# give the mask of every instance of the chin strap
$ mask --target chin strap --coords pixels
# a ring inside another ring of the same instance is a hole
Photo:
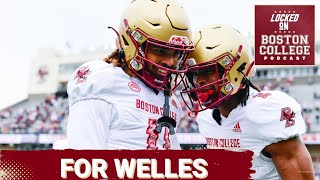
[[[156,131],[159,133],[161,133],[163,127],[167,127],[169,129],[170,133],[170,135],[174,135],[175,133],[176,121],[172,118],[169,115],[170,109],[169,98],[170,94],[170,90],[168,88],[164,91],[165,101],[163,107],[163,116],[158,119],[157,122],[157,126]]]

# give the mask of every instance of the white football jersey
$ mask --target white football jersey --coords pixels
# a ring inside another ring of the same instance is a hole
[[[277,91],[266,91],[258,92],[253,89],[250,89],[250,95],[246,106],[243,107],[239,105],[231,111],[228,117],[223,117],[221,114],[221,126],[212,118],[212,110],[207,110],[199,113],[197,117],[197,121],[200,133],[206,138],[207,146],[208,148],[217,149],[226,149],[234,151],[250,150],[254,153],[252,163],[252,169],[256,171],[256,172],[250,176],[254,179],[280,179],[275,166],[271,158],[264,156],[261,152],[265,147],[273,143],[303,134],[305,131],[305,123],[302,117],[300,105],[292,98],[283,92]]]
[[[160,149],[180,149],[180,145],[177,140],[176,134],[170,136],[168,127],[163,128],[160,134],[155,132],[157,119],[162,118],[164,101],[165,98],[162,90],[157,94],[150,88],[143,83],[139,78],[131,77],[124,72],[120,67],[115,67],[111,64],[98,60],[95,61],[90,61],[82,65],[73,73],[73,78],[68,82],[69,110],[70,110],[67,129],[67,137],[68,147],[74,149]],[[169,99],[170,107],[170,116],[176,121],[177,127],[181,117],[181,105],[173,94]]]

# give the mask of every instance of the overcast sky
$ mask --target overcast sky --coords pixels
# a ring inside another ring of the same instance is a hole
[[[27,97],[27,91],[29,82],[30,60],[36,55],[38,48],[48,48],[65,49],[67,41],[74,49],[86,49],[91,47],[104,46],[113,46],[115,37],[113,31],[107,30],[107,26],[112,26],[117,28],[121,13],[124,7],[128,4],[129,0],[0,0],[0,80],[1,84],[0,93],[0,109],[19,100]],[[192,25],[192,29],[197,29],[202,26],[211,23],[219,23],[230,24],[234,26],[246,35],[249,33],[253,34],[254,28],[254,4],[316,4],[316,26],[319,30],[320,8],[320,0],[221,0],[179,0],[188,13]]]

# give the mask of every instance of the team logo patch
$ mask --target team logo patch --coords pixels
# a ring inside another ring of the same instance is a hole
[[[286,127],[285,125],[286,129],[288,127],[294,126],[295,124],[295,112],[289,107],[284,107],[286,108],[282,108],[281,111],[281,116],[280,121],[286,121]]]
[[[232,131],[235,132],[240,132],[241,134],[241,129],[239,121],[234,127]]]
[[[128,85],[133,91],[138,92],[142,89],[138,86],[138,84],[134,82],[133,82],[129,82]]]
[[[90,70],[88,66],[82,66],[84,67],[80,67],[76,73],[75,78],[74,76],[74,80],[76,80],[76,84],[81,83],[86,81],[87,77],[90,73]]]
[[[169,41],[170,43],[178,45],[189,45],[189,39],[187,37],[181,36],[177,36],[173,35],[173,37],[172,35]]]

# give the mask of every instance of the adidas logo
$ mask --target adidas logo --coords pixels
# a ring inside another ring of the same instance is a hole
[[[241,134],[241,129],[239,121],[234,127],[232,131],[235,132],[240,132]]]

